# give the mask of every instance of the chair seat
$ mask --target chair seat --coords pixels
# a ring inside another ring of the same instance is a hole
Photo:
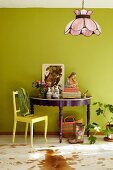
[[[45,116],[39,116],[32,114],[26,116],[25,117],[21,115],[17,116],[16,120],[21,122],[32,123],[33,122],[34,123],[42,121],[47,119],[49,117]]]

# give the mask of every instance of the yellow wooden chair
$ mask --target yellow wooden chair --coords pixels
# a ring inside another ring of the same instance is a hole
[[[25,141],[27,138],[28,126],[30,123],[30,139],[31,147],[33,147],[33,124],[41,121],[45,121],[45,129],[44,133],[45,141],[47,141],[47,134],[48,120],[48,116],[39,116],[32,114],[30,114],[24,117],[25,116],[22,116],[19,109],[16,108],[18,108],[17,106],[17,102],[16,97],[18,97],[18,91],[13,91],[13,99],[14,115],[14,121],[13,134],[12,141],[14,144],[15,138],[16,128],[17,122],[24,122],[26,123],[25,134]]]

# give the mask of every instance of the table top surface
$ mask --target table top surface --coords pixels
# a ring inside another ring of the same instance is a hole
[[[85,100],[89,100],[93,97],[91,96],[87,96],[84,98],[54,98],[50,99],[44,98],[40,98],[33,96],[31,96],[30,99],[38,100],[45,101],[45,100],[48,101],[74,101],[83,100],[81,101]]]

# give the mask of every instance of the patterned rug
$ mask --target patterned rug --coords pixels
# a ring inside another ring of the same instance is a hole
[[[92,144],[94,145],[86,144],[69,144],[67,143],[55,145],[50,145],[46,146],[40,144],[40,148],[34,145],[34,148],[30,148],[29,145],[22,144],[18,144],[12,145],[6,144],[0,145],[0,170],[113,170],[113,143],[109,143],[103,142],[104,143]]]

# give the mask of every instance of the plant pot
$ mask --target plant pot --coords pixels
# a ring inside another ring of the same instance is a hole
[[[109,137],[104,137],[104,141],[113,142],[113,139],[107,138]]]
[[[107,128],[108,133],[106,133],[106,137],[104,137],[104,140],[107,141],[113,142],[113,124],[110,124],[106,125],[106,130]]]
[[[44,92],[40,92],[38,89],[37,97],[40,98],[46,98],[46,93]]]

